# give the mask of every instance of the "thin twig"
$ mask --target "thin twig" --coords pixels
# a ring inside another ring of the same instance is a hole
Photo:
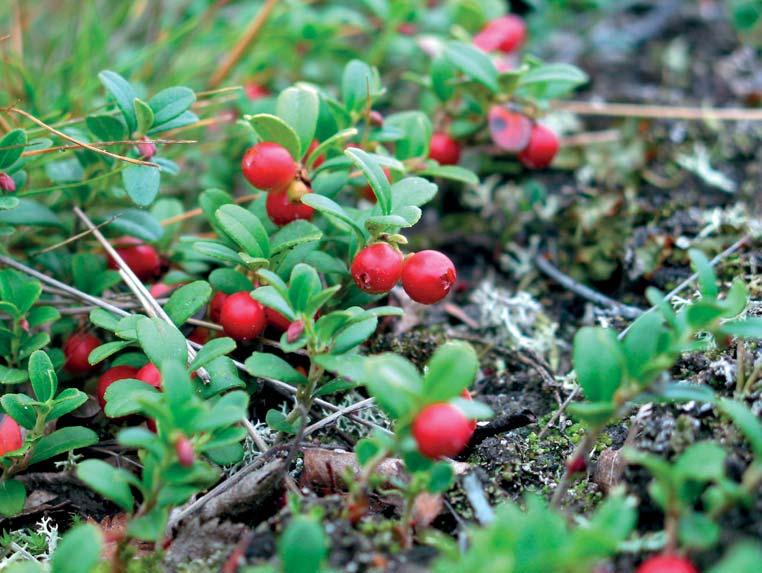
[[[337,421],[340,418],[363,409],[371,407],[376,404],[374,398],[368,398],[349,406],[343,408],[305,428],[304,435],[306,436]]]
[[[114,141],[90,142],[89,145],[97,147],[103,147],[121,145],[136,145],[144,143],[150,143],[166,145],[179,144],[190,144],[199,143],[195,140],[159,140],[146,139],[144,140],[130,140]],[[71,145],[62,145],[22,152],[22,157],[38,156],[55,152],[60,152],[80,148],[81,144],[75,144]],[[16,146],[7,146],[11,148]]]
[[[92,233],[94,231],[87,229],[62,241],[37,252],[33,254],[38,255],[43,254],[54,250],[63,246],[71,243]],[[119,215],[114,215],[107,220],[97,225],[96,228],[99,229],[111,223],[117,219]]]
[[[762,110],[746,108],[709,108],[677,106],[626,104],[603,102],[566,101],[553,103],[553,107],[558,110],[584,115],[598,116],[664,119],[736,121],[762,121]]]

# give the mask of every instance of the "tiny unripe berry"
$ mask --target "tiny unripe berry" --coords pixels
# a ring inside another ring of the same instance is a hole
[[[136,146],[139,154],[143,160],[149,160],[154,157],[157,149],[155,143],[151,142],[147,137]]]
[[[15,420],[9,416],[4,414],[0,414],[0,457],[10,452],[17,450],[21,447],[23,442],[21,432],[21,428]]]
[[[522,164],[529,168],[536,169],[542,169],[549,166],[552,162],[559,148],[559,142],[558,138],[554,132],[546,127],[539,124],[535,124],[532,129],[528,145],[524,149],[518,156]]]
[[[292,343],[296,341],[301,336],[304,331],[304,322],[301,320],[296,320],[291,322],[286,331],[286,334],[288,343]]]
[[[425,407],[415,418],[412,427],[412,434],[416,441],[421,454],[432,459],[457,456],[468,444],[474,431],[472,424],[460,410],[451,404],[447,403],[436,403]]]
[[[160,371],[154,364],[149,362],[137,371],[135,375],[135,379],[140,380],[152,386],[157,389],[161,389],[162,379]]]
[[[106,404],[105,394],[107,389],[115,382],[119,380],[131,378],[135,379],[138,372],[137,368],[127,365],[118,365],[107,370],[99,377],[96,389],[96,393],[98,401],[103,410]]]
[[[279,226],[283,226],[298,219],[309,220],[314,216],[314,209],[311,207],[302,203],[300,198],[292,198],[286,190],[281,191],[271,191],[267,194],[266,205],[267,213],[272,222]],[[306,192],[301,195],[312,192],[311,191],[308,187]]]
[[[636,573],[698,573],[696,567],[686,558],[675,555],[665,555],[652,556],[638,567]]]
[[[522,18],[514,15],[507,15],[495,19],[491,21],[473,38],[473,44],[485,51],[489,52],[498,50],[505,53],[509,53],[514,51],[521,47],[525,40],[526,36],[526,26]]]
[[[88,358],[91,352],[96,348],[101,345],[101,341],[96,337],[90,334],[82,333],[78,333],[70,336],[66,341],[63,347],[65,359],[64,369],[71,374],[85,374],[97,368],[88,362]]]
[[[243,291],[229,295],[222,307],[220,317],[220,322],[226,335],[238,341],[246,341],[254,339],[264,331],[267,323],[264,307],[252,298],[248,292]]]
[[[286,148],[275,143],[269,142],[263,142],[253,146],[246,151],[242,160],[242,168],[244,176],[256,188],[269,191],[276,190],[281,190],[289,186],[295,177],[297,170],[297,165]]]
[[[175,442],[175,450],[179,464],[182,466],[187,468],[192,466],[195,459],[195,455],[191,441],[186,436],[180,436]]]
[[[4,172],[0,172],[0,189],[4,192],[15,192],[17,187],[15,181],[11,176]]]
[[[382,126],[384,122],[384,116],[379,112],[375,110],[371,110],[368,117],[370,125],[378,126]]]
[[[443,165],[455,165],[460,161],[461,147],[458,142],[445,133],[438,132],[433,134],[430,141],[429,158],[434,160]]]
[[[409,256],[404,263],[401,277],[403,289],[414,301],[424,304],[433,304],[440,301],[449,293],[457,278],[456,270],[451,260],[442,253],[432,250],[424,250]]]
[[[161,269],[161,260],[155,248],[133,237],[127,237],[119,240],[119,243],[130,245],[124,247],[116,248],[116,251],[126,264],[138,278],[143,281],[153,278],[159,274]],[[111,269],[118,270],[119,267],[115,260],[109,256],[108,264]]]
[[[265,312],[268,325],[272,327],[279,332],[286,332],[291,324],[291,321],[280,313],[270,308],[265,307]]]
[[[396,285],[400,278],[403,266],[403,256],[399,251],[387,243],[380,242],[370,245],[358,252],[353,261],[350,270],[352,276],[357,286],[366,293],[377,294],[388,292]]]
[[[221,310],[224,303],[228,297],[228,295],[222,292],[217,291],[213,296],[209,304],[208,314],[211,321],[215,323],[219,323]]]

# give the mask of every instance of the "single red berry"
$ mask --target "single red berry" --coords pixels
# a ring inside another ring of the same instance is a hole
[[[146,419],[146,425],[149,430],[155,434],[157,433],[157,425],[155,420],[151,418],[147,418],[149,419]]]
[[[4,192],[16,192],[16,185],[15,181],[11,176],[4,172],[0,172],[0,189]]]
[[[353,278],[358,287],[366,293],[377,294],[387,292],[393,288],[400,279],[403,266],[403,256],[399,251],[387,243],[381,242],[369,245],[357,253],[352,263],[350,271]]]
[[[161,389],[162,379],[160,371],[154,364],[149,362],[137,371],[134,377],[135,379],[140,380],[152,386],[157,389]]]
[[[412,433],[417,443],[420,453],[428,458],[437,459],[443,457],[453,457],[460,453],[467,445],[473,433],[472,424],[460,410],[451,404],[447,403],[436,403],[425,407],[416,417],[412,426]]]
[[[187,339],[198,344],[201,345],[205,344],[210,338],[210,333],[209,329],[202,327],[196,327],[190,334]]]
[[[175,449],[179,464],[184,467],[191,467],[195,461],[195,456],[192,443],[186,436],[182,436],[175,441]]]
[[[636,573],[698,573],[696,567],[686,558],[675,555],[665,555],[652,556],[638,567]]]
[[[443,299],[450,291],[457,278],[456,270],[451,260],[442,253],[432,250],[424,250],[409,256],[404,263],[401,277],[403,289],[414,301],[425,304],[433,304]]]
[[[572,459],[566,460],[566,466],[567,474],[571,476],[572,475],[586,471],[587,467],[587,462],[584,456],[580,455]]]
[[[97,366],[89,364],[88,359],[91,352],[96,348],[101,345],[101,341],[96,337],[90,334],[82,333],[77,333],[70,336],[66,341],[63,347],[65,358],[64,370],[72,374],[84,374],[94,370]]]
[[[362,193],[363,197],[367,200],[372,203],[377,203],[377,198],[370,184],[363,186]],[[388,181],[391,181],[391,170],[387,167],[383,167],[383,171]]]
[[[211,321],[219,324],[221,309],[229,295],[219,291],[214,294],[209,304],[208,314]]]
[[[265,329],[267,322],[264,308],[259,302],[252,299],[249,293],[244,291],[229,295],[222,307],[220,321],[226,335],[238,341],[248,341],[260,335]]]
[[[529,168],[536,169],[543,169],[551,164],[559,148],[559,142],[558,138],[554,132],[546,127],[536,123],[532,128],[532,132],[528,144],[518,156],[522,164]]]
[[[22,445],[22,437],[20,427],[16,421],[8,415],[0,414],[0,456],[19,449]]]
[[[473,42],[476,46],[487,52],[498,50],[505,53],[509,53],[514,51],[521,47],[526,38],[526,26],[522,18],[514,15],[507,15],[495,19],[490,22],[474,37]]]
[[[96,389],[96,393],[98,401],[103,410],[106,404],[105,395],[107,389],[116,381],[129,378],[136,378],[138,372],[137,368],[127,365],[118,365],[107,370],[99,377]]]
[[[253,101],[267,97],[270,93],[268,89],[254,82],[248,82],[245,87],[245,92],[248,98]]]
[[[268,325],[273,327],[277,331],[282,333],[287,331],[291,323],[291,321],[280,313],[270,308],[265,307],[265,313]]]
[[[256,188],[270,191],[284,189],[294,180],[297,170],[297,165],[286,148],[275,143],[269,142],[263,142],[253,146],[246,151],[242,160],[242,168],[244,176]]]
[[[297,219],[310,220],[313,216],[315,210],[311,207],[302,203],[300,199],[292,200],[289,196],[288,191],[270,191],[267,195],[266,206],[267,213],[272,222],[279,226],[283,226]],[[309,189],[307,193],[312,192]]]
[[[441,132],[437,132],[432,135],[430,142],[429,158],[434,160],[443,165],[455,165],[460,161],[461,147],[458,142],[445,133]]]
[[[304,156],[304,160],[306,161],[314,151],[318,148],[320,144],[317,140],[313,140],[309,146]],[[319,168],[325,161],[325,155],[319,155],[312,164],[312,168],[315,169]]]
[[[140,240],[133,237],[127,237],[119,240],[120,243],[130,245],[118,248],[115,250],[127,265],[140,280],[147,280],[159,275],[161,268],[161,260],[155,248],[151,245],[143,244]],[[109,256],[108,264],[111,269],[118,270],[118,266],[115,260]]]
[[[151,142],[148,138],[143,138],[143,141],[137,144],[137,150],[143,160],[149,160],[154,157],[157,149],[155,143]]]
[[[178,285],[168,285],[161,282],[157,282],[150,287],[149,291],[152,296],[157,299],[162,298],[170,294]]]

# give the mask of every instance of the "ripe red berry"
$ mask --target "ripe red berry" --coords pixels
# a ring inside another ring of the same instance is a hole
[[[696,567],[686,558],[674,555],[665,555],[653,556],[639,566],[636,573],[698,573]]]
[[[194,462],[195,456],[192,443],[186,436],[182,436],[175,441],[175,449],[179,464],[184,467],[191,467]]]
[[[242,160],[242,168],[244,176],[256,188],[266,190],[281,190],[287,187],[294,180],[297,170],[297,165],[286,148],[275,143],[269,142],[263,142],[253,146],[246,151]]]
[[[158,275],[161,269],[161,260],[155,248],[151,245],[143,244],[140,240],[133,237],[127,237],[119,240],[121,244],[132,245],[115,249],[127,265],[140,280],[148,280]],[[109,257],[108,265],[111,269],[118,270],[118,266],[116,262],[113,258]]]
[[[154,364],[149,362],[137,371],[134,377],[135,379],[140,380],[152,386],[157,389],[161,389],[162,379],[160,371]]]
[[[559,142],[558,138],[554,132],[546,127],[536,123],[532,128],[532,132],[528,144],[518,156],[522,164],[529,168],[536,169],[543,169],[551,164],[559,148]]]
[[[372,244],[359,251],[353,260],[350,271],[353,278],[358,287],[365,292],[373,294],[385,293],[392,289],[400,279],[403,266],[403,256],[399,251],[387,243],[380,242]]]
[[[65,360],[64,369],[71,374],[84,374],[89,372],[97,367],[88,363],[88,356],[94,349],[101,345],[101,341],[96,337],[92,335],[84,333],[77,333],[70,336],[64,344],[63,349]]]
[[[210,333],[209,329],[202,327],[196,327],[190,334],[187,339],[198,344],[201,345],[205,344],[210,339]]]
[[[4,172],[0,172],[0,189],[4,192],[16,192],[16,185],[15,181],[11,176]]]
[[[441,132],[437,132],[432,135],[430,142],[429,158],[434,160],[443,165],[454,165],[459,162],[461,151],[461,147],[458,142],[445,133]]]
[[[571,476],[572,475],[586,471],[587,467],[587,462],[585,456],[580,455],[572,459],[566,460],[566,466],[567,474]]]
[[[270,308],[265,308],[265,313],[268,325],[272,327],[279,332],[283,332],[287,331],[291,323],[292,322],[280,313]]]
[[[432,250],[424,250],[409,256],[405,261],[401,277],[403,289],[414,301],[425,304],[433,304],[443,299],[450,291],[457,278],[456,270],[451,260],[442,253]]]
[[[425,407],[416,417],[412,426],[412,433],[417,443],[420,453],[428,458],[437,459],[443,457],[453,457],[460,453],[467,445],[473,433],[472,423],[458,408],[448,403],[436,403]]]
[[[266,208],[268,215],[272,222],[279,226],[285,225],[297,219],[310,220],[314,213],[314,209],[307,205],[303,204],[299,198],[292,200],[286,190],[281,191],[272,191],[267,194],[266,204]],[[306,193],[312,192],[308,189]]]
[[[222,307],[220,321],[226,335],[238,341],[248,341],[260,335],[265,329],[267,322],[264,308],[259,302],[252,299],[249,293],[244,291],[229,295]]]
[[[246,83],[245,92],[248,98],[253,101],[267,97],[270,93],[266,88],[254,82]]]
[[[21,430],[17,422],[9,416],[4,414],[0,414],[0,456],[18,449],[22,446],[22,441]]]
[[[309,146],[304,156],[304,160],[305,162],[315,150],[319,147],[319,143],[317,140],[313,140]],[[325,160],[325,155],[319,155],[312,164],[312,168],[315,169],[319,168],[323,164]]]
[[[211,300],[209,304],[208,314],[211,321],[215,323],[219,323],[221,310],[224,303],[228,297],[228,295],[222,292],[217,291],[214,295]]]
[[[99,377],[96,389],[96,393],[98,401],[102,409],[104,409],[106,404],[105,395],[106,391],[110,385],[119,380],[130,378],[136,378],[138,372],[137,368],[127,365],[119,365],[111,368],[106,371]]]
[[[497,50],[507,53],[515,51],[524,43],[526,36],[526,27],[522,18],[514,15],[507,15],[495,19],[490,22],[474,37],[473,41],[475,45],[485,51],[489,52]]]

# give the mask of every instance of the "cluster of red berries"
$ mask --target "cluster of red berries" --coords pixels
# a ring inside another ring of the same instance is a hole
[[[248,149],[242,159],[242,170],[245,177],[254,187],[267,191],[266,209],[269,217],[276,225],[283,226],[297,219],[310,220],[314,213],[314,209],[302,203],[301,198],[312,190],[299,175],[301,168],[285,147],[272,142],[261,142]],[[307,151],[309,155],[316,147],[318,142],[313,142]]]
[[[422,409],[414,419],[412,427],[412,433],[421,454],[432,459],[438,459],[444,457],[454,457],[463,451],[471,439],[476,427],[476,420],[470,420],[453,404],[443,402],[429,405]],[[466,389],[460,396],[470,400],[471,396]]]
[[[377,242],[364,248],[356,254],[350,268],[350,272],[357,286],[368,294],[380,294],[389,292],[400,280],[405,291],[414,301],[425,304],[433,304],[441,300],[449,293],[457,278],[455,267],[450,259],[439,251],[425,250],[409,255],[405,258],[399,250],[386,242]]]

